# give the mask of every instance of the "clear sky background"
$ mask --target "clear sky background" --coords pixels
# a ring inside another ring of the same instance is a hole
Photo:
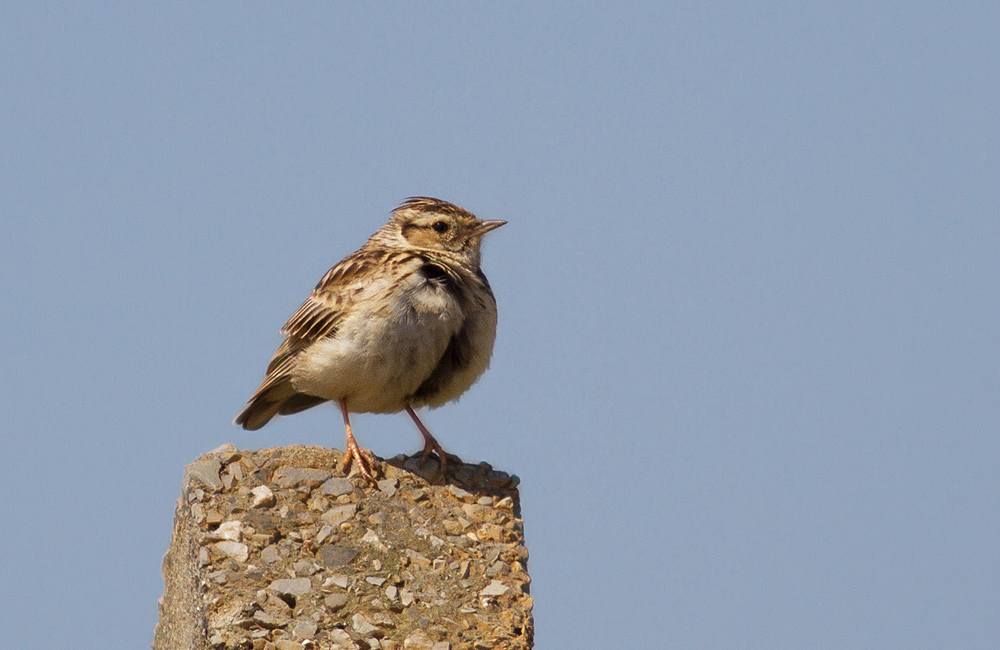
[[[1000,128],[1000,10],[995,2],[742,2],[701,0],[675,3],[357,3],[5,3],[0,13],[0,307],[3,351],[0,504],[0,623],[6,648],[146,648],[156,621],[161,572],[184,464],[226,442],[248,449],[297,443],[343,447],[341,417],[327,405],[247,433],[230,424],[260,380],[285,321],[330,266],[361,245],[410,194],[437,196],[510,224],[486,237],[483,265],[498,298],[501,322],[491,370],[461,401],[428,413],[424,420],[450,452],[520,475],[539,649],[624,648],[996,648],[1000,634],[1000,300]],[[419,449],[420,437],[405,415],[356,417],[358,439],[384,457]]]

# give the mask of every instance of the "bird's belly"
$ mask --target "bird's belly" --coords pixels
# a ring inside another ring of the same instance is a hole
[[[407,404],[405,400],[435,368],[451,339],[461,325],[460,313],[448,305],[419,304],[415,309],[413,302],[396,304],[393,308],[376,313],[360,311],[346,320],[335,336],[317,341],[304,350],[297,361],[292,380],[295,390],[335,401],[346,399],[350,412],[390,413],[402,410]]]
[[[424,397],[418,404],[435,408],[458,398],[474,384],[489,366],[495,339],[497,318],[495,308],[486,305],[481,311],[468,314],[465,323],[466,344],[462,352],[463,363],[458,367],[452,369],[451,373],[441,378],[437,391]]]

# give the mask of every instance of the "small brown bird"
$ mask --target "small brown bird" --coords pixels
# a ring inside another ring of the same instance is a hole
[[[344,258],[325,275],[308,298],[280,330],[287,336],[268,364],[266,378],[233,422],[248,430],[258,430],[275,416],[297,413],[326,401],[337,401],[343,414],[347,447],[343,463],[344,472],[354,461],[363,477],[373,482],[373,457],[357,445],[350,426],[349,413],[391,413],[406,410],[424,437],[423,461],[436,454],[443,469],[448,460],[457,458],[446,453],[413,411],[422,406],[437,407],[462,395],[488,367],[495,339],[497,313],[494,295],[480,267],[480,248],[483,235],[507,223],[501,220],[485,221],[451,203],[427,197],[412,197],[392,212],[389,222],[374,234],[362,248]]]

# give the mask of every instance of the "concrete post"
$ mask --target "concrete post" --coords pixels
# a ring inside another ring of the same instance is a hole
[[[163,563],[164,589],[153,650],[480,650],[532,648],[532,605],[516,478],[483,464],[449,467],[446,481],[434,475],[438,466],[399,456],[382,462],[384,477],[375,488],[359,477],[344,477],[338,470],[342,452],[316,447],[293,447],[244,451],[228,444],[187,465],[176,511],[173,538]]]

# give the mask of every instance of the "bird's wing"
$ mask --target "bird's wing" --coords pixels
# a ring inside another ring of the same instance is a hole
[[[275,415],[293,413],[324,401],[320,398],[296,392],[291,380],[298,355],[312,343],[323,338],[335,335],[373,274],[377,273],[384,260],[364,248],[345,258],[326,273],[306,300],[280,330],[286,337],[269,362],[265,379],[248,401],[248,405],[236,419],[236,423],[250,429],[260,428]]]
[[[268,364],[266,377],[254,396],[265,393],[288,377],[294,365],[295,357],[310,343],[335,334],[351,306],[354,288],[364,283],[365,277],[374,267],[375,262],[370,256],[358,251],[347,257],[327,272],[304,302],[279,331],[287,336]]]
[[[374,270],[376,262],[371,256],[359,251],[347,257],[327,272],[306,300],[281,328],[280,332],[308,343],[335,334],[352,302],[352,288],[363,283],[366,276]]]

